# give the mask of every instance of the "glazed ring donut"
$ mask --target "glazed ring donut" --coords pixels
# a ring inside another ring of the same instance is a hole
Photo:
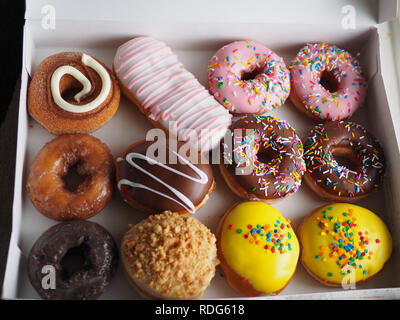
[[[128,147],[121,156],[117,158],[116,167],[116,178],[118,188],[123,199],[135,208],[151,214],[160,213],[167,210],[181,214],[193,214],[202,206],[206,203],[211,193],[215,188],[215,183],[211,166],[207,162],[201,161],[200,154],[195,163],[191,163],[188,158],[183,155],[179,152],[181,144],[178,144],[177,152],[167,145],[160,145],[166,152],[168,158],[164,159],[158,159],[150,154],[150,150],[155,142],[151,141],[140,141]],[[176,159],[170,157],[171,154],[176,154]]]
[[[307,184],[316,194],[325,199],[331,201],[353,202],[361,199],[376,191],[382,181],[385,170],[385,161],[383,151],[378,141],[365,129],[360,125],[353,122],[336,121],[318,125],[313,129],[304,146],[304,158],[306,163],[307,171],[305,175],[305,180]]]
[[[200,299],[209,285],[215,274],[215,268],[218,264],[216,242],[215,237],[204,224],[192,217],[184,216],[167,211],[161,214],[152,215],[135,225],[129,225],[129,229],[123,237],[120,250],[122,265],[129,282],[144,297],[150,299]]]
[[[290,93],[290,75],[289,71],[286,67],[284,60],[271,50],[260,44],[254,41],[237,41],[224,46],[216,52],[210,60],[208,68],[209,90],[219,102],[227,108],[230,112],[240,114],[262,114],[278,108],[283,105]]]
[[[277,294],[285,288],[291,279],[296,269],[300,251],[299,243],[289,221],[285,219],[277,209],[263,202],[257,201],[241,202],[232,208],[220,220],[217,231],[217,250],[221,268],[225,277],[232,288],[244,296],[258,296],[263,294],[270,295]]]
[[[367,81],[362,72],[359,62],[346,51],[335,46],[331,46],[325,43],[305,45],[293,60],[289,67],[291,75],[291,87],[290,99],[299,110],[311,118],[326,121],[343,120],[350,117],[364,102],[367,89]]]
[[[39,237],[30,251],[27,265],[30,282],[43,299],[60,300],[86,300],[98,298],[109,284],[116,270],[118,262],[118,250],[113,238],[108,231],[96,223],[88,221],[72,221],[60,223],[50,228]]]
[[[48,57],[42,61],[34,74],[28,90],[28,97],[27,101],[29,114],[47,130],[51,133],[57,135],[69,133],[90,133],[100,128],[113,116],[119,106],[120,96],[119,86],[112,73],[105,65],[89,54],[78,52],[62,52]]]
[[[47,217],[56,220],[86,219],[95,215],[103,209],[111,198],[112,193],[114,168],[113,158],[106,145],[96,138],[86,134],[61,135],[44,145],[35,158],[30,168],[26,186],[31,200],[36,209]],[[84,179],[74,191],[67,190],[63,178],[68,172],[70,168],[75,166],[78,174]]]
[[[302,143],[291,126],[286,121],[268,116],[245,116],[233,123],[232,128],[232,140],[222,142],[223,151],[220,166],[221,173],[231,190],[240,197],[247,200],[262,200],[270,203],[278,201],[295,193],[300,187],[305,168]]]
[[[352,204],[336,203],[322,206],[312,211],[301,223],[298,234],[301,248],[301,263],[313,278],[326,285],[337,287],[348,285],[356,285],[368,281],[379,273],[391,255],[392,249],[392,239],[388,229],[379,217],[369,210]]]

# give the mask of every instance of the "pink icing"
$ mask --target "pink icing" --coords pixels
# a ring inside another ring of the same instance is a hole
[[[153,120],[158,122],[167,129],[172,123],[172,134],[179,137],[181,131],[189,129],[196,132],[198,137],[197,146],[201,146],[201,151],[206,152],[215,147],[231,123],[231,116],[198,81],[191,73],[187,71],[172,52],[163,42],[147,37],[138,37],[127,42],[118,48],[114,63],[114,69],[117,76],[139,101],[144,109],[149,110],[149,117]],[[216,137],[212,144],[205,145],[209,140],[208,134],[203,134],[203,129],[206,129]],[[182,132],[183,138],[188,137]]]
[[[258,114],[267,112],[280,107],[285,101],[289,95],[290,89],[290,85],[289,72],[282,58],[266,47],[254,41],[236,41],[225,46],[218,50],[209,62],[208,73],[210,91],[218,101],[226,107],[230,112],[241,114]],[[252,74],[251,79],[242,79],[243,74]]]
[[[365,98],[367,87],[367,82],[361,71],[358,61],[351,56],[347,51],[340,49],[335,46],[331,46],[325,43],[319,44],[308,44],[302,48],[292,62],[289,68],[291,73],[292,90],[300,100],[308,112],[314,116],[324,121],[331,120],[339,120],[349,118],[363,103]],[[320,83],[320,75],[323,70],[330,72],[338,84],[337,92],[331,92],[323,87]]]

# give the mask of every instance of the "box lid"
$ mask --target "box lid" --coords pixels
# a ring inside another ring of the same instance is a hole
[[[176,0],[161,1],[157,0],[136,1],[132,0],[116,0],[112,1],[100,0],[71,0],[67,1],[57,0],[26,0],[26,10],[25,19],[30,20],[37,20],[46,19],[51,15],[57,20],[84,20],[149,22],[149,19],[155,23],[164,22],[200,22],[253,23],[336,24],[349,25],[354,28],[358,25],[371,25],[396,19],[398,0],[339,0],[333,1],[309,0],[296,0],[276,1],[254,0],[249,3],[242,0],[194,1]]]

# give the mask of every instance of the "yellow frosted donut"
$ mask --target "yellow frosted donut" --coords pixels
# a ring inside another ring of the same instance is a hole
[[[217,241],[218,257],[221,262],[221,268],[226,279],[233,289],[246,296],[257,296],[263,294],[277,294],[285,288],[295,272],[299,256],[299,244],[289,220],[285,219],[277,209],[263,202],[257,201],[249,201],[237,204],[224,215],[219,224],[217,232]]]
[[[308,272],[315,278],[328,286],[342,287],[367,281],[381,270],[392,253],[392,241],[391,236],[386,226],[379,217],[369,210],[352,204],[337,203],[323,206],[316,209],[301,223],[298,234],[301,247],[301,262]]]

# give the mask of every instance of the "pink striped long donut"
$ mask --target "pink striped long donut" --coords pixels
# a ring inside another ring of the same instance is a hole
[[[182,141],[194,141],[191,134],[195,133],[196,148],[202,152],[207,152],[217,146],[231,123],[231,116],[227,110],[217,102],[190,72],[186,70],[166,44],[147,36],[142,36],[130,40],[119,47],[115,56],[113,67],[124,94],[137,105],[141,112],[146,115],[153,125],[177,137]]]
[[[360,66],[358,62],[350,53],[335,46],[332,46],[325,43],[317,43],[315,44],[308,44],[301,49],[293,60],[290,66],[292,89],[290,95],[291,100],[297,108],[308,116],[317,120],[328,121],[343,120],[349,118],[363,103],[366,95],[367,85],[367,81],[363,74]]]

